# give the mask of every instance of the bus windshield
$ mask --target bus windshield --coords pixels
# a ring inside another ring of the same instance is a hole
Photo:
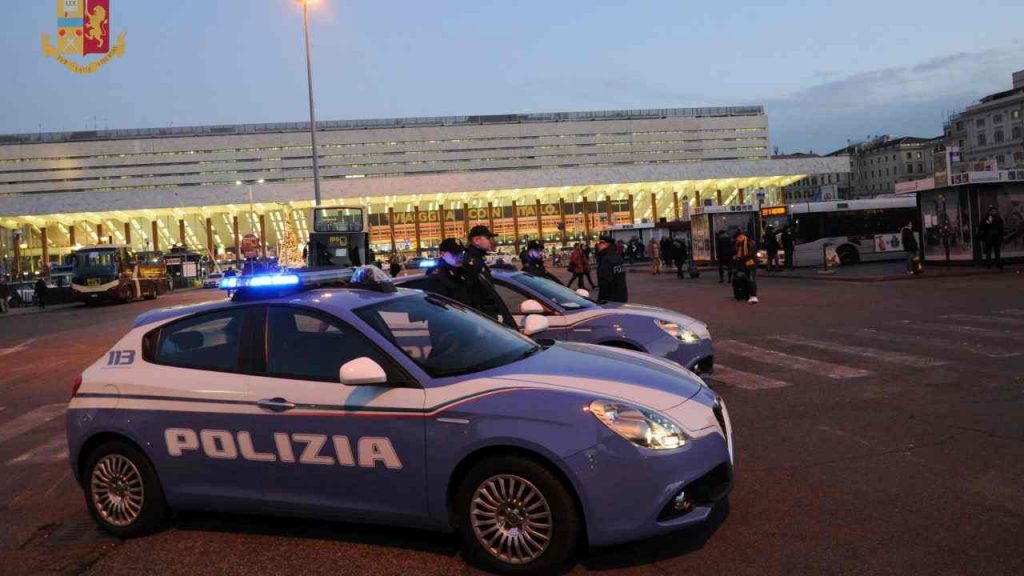
[[[77,252],[74,257],[73,268],[75,275],[81,276],[88,275],[112,275],[117,273],[115,262],[115,251],[111,250],[87,250]]]

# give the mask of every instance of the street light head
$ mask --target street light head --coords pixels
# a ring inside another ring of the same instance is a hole
[[[257,183],[262,184],[264,183],[264,178],[263,180],[262,178],[257,180]]]
[[[242,183],[242,181],[240,180],[236,180],[235,183],[235,185],[241,185]]]

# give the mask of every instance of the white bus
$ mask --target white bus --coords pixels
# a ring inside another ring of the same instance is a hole
[[[814,266],[822,264],[825,244],[832,245],[842,265],[873,261],[900,259],[905,256],[901,243],[901,229],[910,221],[914,221],[914,229],[920,242],[919,218],[916,198],[912,196],[858,200],[802,203],[761,208],[762,226],[773,225],[780,244],[780,262],[783,258],[781,238],[783,230],[789,225],[794,236],[794,266]]]

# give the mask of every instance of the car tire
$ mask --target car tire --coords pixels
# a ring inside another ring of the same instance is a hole
[[[102,444],[89,454],[83,471],[82,480],[87,506],[91,515],[100,527],[119,538],[129,538],[147,535],[160,530],[167,520],[168,510],[159,480],[147,457],[137,448],[128,442],[116,440]]]
[[[483,569],[496,573],[510,575],[556,573],[563,567],[574,552],[580,532],[579,517],[573,497],[563,482],[545,467],[528,458],[512,456],[483,460],[472,467],[463,479],[456,497],[457,524],[463,552],[469,562]]]
[[[846,266],[859,263],[860,259],[859,251],[853,247],[848,245],[840,247],[837,251],[837,255],[841,266]]]

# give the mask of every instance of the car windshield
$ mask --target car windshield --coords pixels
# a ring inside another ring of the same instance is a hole
[[[76,275],[88,275],[115,274],[114,258],[115,252],[112,250],[90,250],[76,252],[74,257],[73,270]]]
[[[472,373],[504,365],[529,356],[542,350],[535,342],[470,309],[433,295],[422,293],[413,294],[354,310],[356,315],[393,343],[432,377],[441,377]]]
[[[566,310],[575,310],[597,308],[597,304],[581,296],[571,289],[549,279],[519,273],[513,277],[516,282],[539,293],[544,297]]]

